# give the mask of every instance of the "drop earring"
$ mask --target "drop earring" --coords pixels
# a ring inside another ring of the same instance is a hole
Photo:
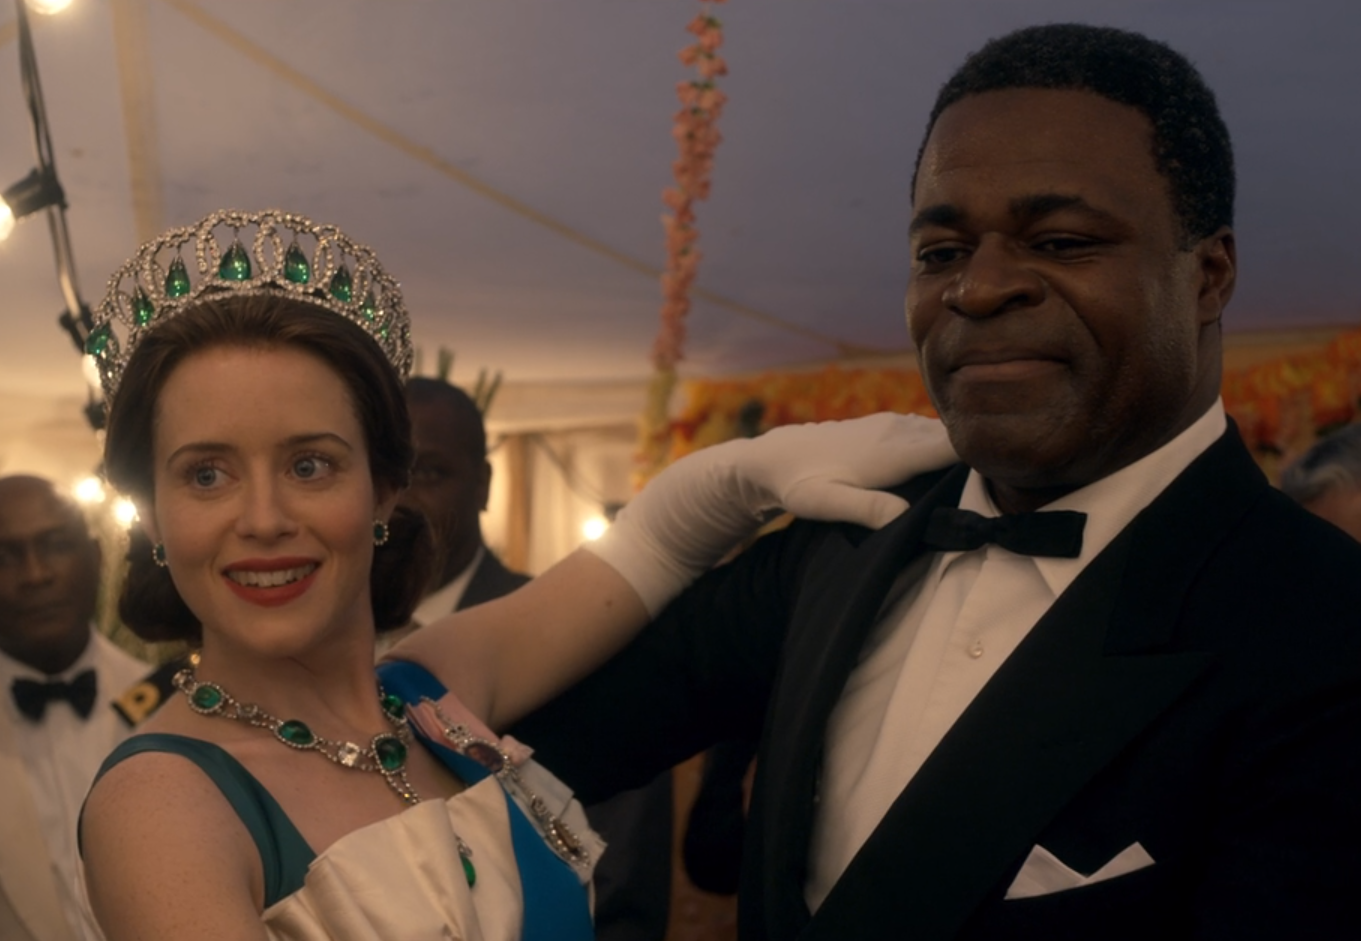
[[[167,560],[165,547],[163,543],[157,542],[152,549],[152,556],[153,560],[158,567],[167,568]]]
[[[373,526],[373,541],[375,546],[383,546],[387,544],[390,532],[386,522],[379,520],[375,520]]]

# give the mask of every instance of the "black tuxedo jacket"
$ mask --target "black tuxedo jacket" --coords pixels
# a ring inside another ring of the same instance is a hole
[[[462,610],[506,595],[530,581],[530,576],[508,569],[490,549],[485,549],[482,559],[469,581],[455,610]]]
[[[997,938],[1361,938],[1361,914],[1352,901],[1361,877],[1361,547],[1271,490],[1231,428],[1095,558],[984,687],[890,809],[815,915],[802,900],[826,724],[892,581],[915,556],[932,507],[956,503],[968,470],[961,466],[905,486],[913,509],[877,533],[845,525],[798,523],[698,582],[631,646],[593,676],[521,724],[515,733],[538,747],[538,757],[588,800],[629,785],[716,741],[762,733],[739,907],[744,939]],[[1034,845],[1042,845],[1079,873],[1090,874],[1137,841],[1155,864],[1125,876],[1037,898],[1005,901],[1004,893]]]

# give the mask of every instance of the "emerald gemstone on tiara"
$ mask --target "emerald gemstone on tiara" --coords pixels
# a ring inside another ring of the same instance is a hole
[[[233,241],[232,245],[219,264],[218,276],[221,280],[242,282],[250,280],[252,273],[251,265],[249,257],[239,241]]]
[[[97,327],[89,335],[86,342],[86,353],[92,356],[99,357],[105,352],[112,334],[108,325],[104,324]]]
[[[155,307],[142,289],[138,288],[133,297],[132,302],[133,313],[138,326],[144,326],[150,322],[154,315]]]
[[[351,274],[347,266],[342,263],[331,279],[329,289],[331,296],[340,301],[348,303],[353,299],[353,284]]]
[[[187,295],[191,289],[191,285],[187,271],[182,258],[177,256],[171,263],[165,281],[165,294],[171,298],[178,298]]]
[[[297,284],[306,284],[310,282],[311,270],[308,260],[297,244],[293,243],[289,247],[285,255],[284,264],[284,270],[285,278],[290,282]]]
[[[366,294],[359,308],[360,312],[370,321],[376,320],[377,314],[377,307],[375,298],[371,289]]]

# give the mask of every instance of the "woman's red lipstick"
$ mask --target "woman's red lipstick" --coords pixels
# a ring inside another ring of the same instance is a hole
[[[228,588],[241,599],[261,607],[275,607],[289,603],[307,592],[314,582],[319,565],[314,559],[296,558],[279,558],[264,560],[244,560],[227,567],[223,572],[223,578]],[[284,573],[292,571],[298,572],[299,576],[277,585],[263,584],[244,584],[232,577],[232,573],[251,573],[255,574]]]

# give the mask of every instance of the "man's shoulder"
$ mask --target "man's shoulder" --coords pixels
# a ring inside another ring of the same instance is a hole
[[[500,583],[512,584],[514,588],[518,587],[530,581],[532,576],[512,569],[506,566],[494,552],[489,549],[485,549],[483,558],[477,570],[474,574],[474,579],[490,579]]]
[[[152,665],[136,657],[99,630],[92,628],[92,643],[96,645],[97,665],[101,671],[107,671],[121,678],[126,676],[131,681],[151,670]]]
[[[531,580],[532,576],[507,567],[490,548],[484,550],[484,555],[479,570],[491,571],[522,584]]]
[[[121,688],[114,691],[116,698],[112,705],[128,726],[136,726],[144,721],[173,696],[175,689],[172,678],[189,664],[189,656],[183,655],[171,659],[155,667],[143,664],[139,673]]]
[[[1220,553],[1240,558],[1244,567],[1245,591],[1285,594],[1308,608],[1318,596],[1327,601],[1346,598],[1357,604],[1356,611],[1361,611],[1361,544],[1336,527],[1303,509],[1278,491],[1272,490],[1256,503],[1218,548]],[[1250,573],[1274,573],[1274,577],[1249,585],[1245,580]]]
[[[488,547],[472,575],[458,605],[459,610],[508,594],[531,580],[531,576],[508,568],[501,561]]]
[[[1190,585],[1179,611],[1183,646],[1214,651],[1229,672],[1242,676],[1255,694],[1290,698],[1311,690],[1354,688],[1361,679],[1361,545],[1333,526],[1311,515],[1274,489],[1263,493],[1233,526],[1220,533]]]

